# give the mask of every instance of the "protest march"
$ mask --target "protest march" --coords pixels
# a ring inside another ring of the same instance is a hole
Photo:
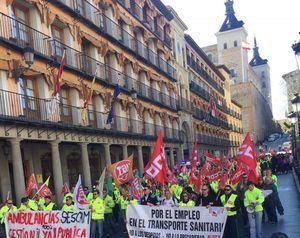
[[[62,189],[64,196],[61,206],[55,203],[55,196],[49,188],[49,177],[39,189],[33,173],[28,180],[26,191],[19,207],[15,206],[15,201],[8,197],[6,203],[1,205],[0,214],[1,229],[5,230],[6,238],[73,238],[132,237],[183,238],[244,237],[248,234],[252,237],[261,237],[261,228],[262,222],[277,223],[277,214],[284,215],[284,209],[281,204],[277,188],[277,177],[272,172],[274,152],[269,157],[262,150],[256,155],[253,143],[248,132],[236,158],[220,158],[210,154],[206,154],[204,164],[198,161],[197,141],[195,141],[190,165],[178,164],[173,168],[169,168],[166,162],[162,132],[160,131],[150,159],[142,175],[133,170],[133,156],[106,167],[92,189],[82,185],[80,174],[76,185],[71,188],[65,183]]]

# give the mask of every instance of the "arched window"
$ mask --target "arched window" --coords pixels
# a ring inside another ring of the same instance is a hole
[[[147,135],[154,135],[154,126],[153,117],[152,119],[148,110],[145,110],[144,115],[144,134]]]
[[[163,126],[161,118],[159,114],[156,114],[155,117],[155,123],[156,129],[156,133],[157,135],[159,131],[162,130],[163,130]]]
[[[223,46],[224,49],[227,49],[227,43],[224,43]]]
[[[237,41],[235,39],[234,43],[234,47],[237,47],[238,45]]]
[[[179,128],[177,120],[173,120],[173,134],[174,138],[179,139]]]

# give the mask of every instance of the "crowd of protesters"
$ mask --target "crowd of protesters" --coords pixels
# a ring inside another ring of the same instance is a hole
[[[128,237],[126,227],[126,209],[129,204],[138,204],[152,206],[182,206],[186,207],[203,206],[208,208],[211,206],[224,206],[227,210],[228,216],[223,237],[228,238],[242,237],[261,238],[261,229],[262,223],[267,222],[275,225],[278,221],[278,215],[284,215],[284,209],[281,203],[278,192],[278,183],[277,176],[272,172],[279,173],[287,173],[290,169],[292,162],[290,157],[280,155],[272,157],[265,156],[258,161],[261,168],[261,176],[256,184],[249,180],[248,175],[244,173],[240,182],[233,186],[229,178],[225,185],[221,185],[220,180],[215,181],[211,181],[206,176],[198,192],[189,181],[189,177],[191,172],[189,167],[184,165],[173,171],[179,183],[170,183],[164,186],[160,185],[154,181],[145,178],[140,178],[142,190],[142,195],[140,199],[136,199],[132,194],[130,186],[126,184],[119,187],[114,187],[113,191],[108,191],[106,187],[103,190],[102,198],[95,186],[90,191],[88,187],[84,187],[84,192],[88,201],[92,212],[91,231],[91,238],[116,237]],[[6,212],[37,210],[49,211],[58,209],[51,197],[47,196],[43,198],[36,196],[33,200],[27,197],[22,198],[20,207],[16,207],[9,198],[1,207],[0,212],[0,222],[3,230]],[[76,209],[73,202],[73,193],[69,192],[65,194],[60,210],[71,211]],[[285,168],[281,167],[282,163],[286,164],[288,160],[288,164]],[[244,234],[245,230],[249,234]]]

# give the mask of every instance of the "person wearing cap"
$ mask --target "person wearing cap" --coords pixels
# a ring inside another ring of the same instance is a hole
[[[262,218],[263,212],[263,208],[262,204],[264,201],[264,197],[261,190],[255,187],[253,182],[252,181],[248,181],[247,185],[248,187],[247,191],[245,193],[244,205],[246,208],[248,213],[248,217],[250,228],[250,238],[262,238],[261,231]],[[253,210],[253,212],[249,211]]]
[[[74,205],[73,198],[72,196],[67,196],[66,198],[66,202],[63,206],[61,210],[64,211],[74,211],[75,209]]]
[[[0,210],[0,224],[3,225],[5,221],[5,214],[8,212],[14,212],[18,211],[17,207],[13,205],[13,204],[12,200],[8,199],[5,204]]]
[[[104,188],[103,191],[103,198],[105,207],[104,222],[104,234],[108,237],[112,237],[113,225],[113,208],[115,205],[115,204],[112,197],[109,194],[108,196],[108,192],[106,188]]]
[[[228,184],[224,186],[224,193],[220,198],[222,204],[227,210],[227,219],[224,233],[224,237],[227,238],[238,238],[237,223],[237,211],[239,211],[240,207],[239,199],[237,198],[237,194],[233,193],[233,191],[232,187]]]
[[[50,211],[57,210],[57,207],[54,202],[53,203],[50,196],[45,196],[45,203],[41,208],[41,210],[46,211]]]
[[[103,231],[104,217],[105,207],[103,199],[99,197],[99,192],[98,190],[94,190],[93,195],[93,199],[91,203],[92,216],[91,223],[91,238],[102,238],[103,236]]]
[[[158,200],[156,196],[152,194],[150,189],[151,189],[149,185],[146,185],[143,190],[144,192],[144,194],[142,198],[141,197],[141,201],[140,204],[143,205],[151,205],[149,206],[157,205],[159,204]]]

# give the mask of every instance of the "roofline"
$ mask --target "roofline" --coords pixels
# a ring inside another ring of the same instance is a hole
[[[158,9],[167,19],[169,21],[171,21],[173,19],[173,15],[172,14],[164,4],[159,0],[151,0],[153,3]]]
[[[223,64],[215,66],[218,68],[223,68],[229,75],[230,73],[230,71],[226,65]]]
[[[184,31],[188,30],[188,28],[186,24],[184,22],[180,17],[173,7],[169,5],[167,6],[166,6],[169,11],[170,11],[174,18],[172,19],[178,20],[178,21],[182,27]]]
[[[205,53],[193,39],[190,35],[186,34],[185,35],[185,39],[188,44],[201,56],[204,60],[213,70],[223,81],[226,81],[226,79],[217,68],[210,60],[206,54]]]
[[[231,99],[231,102],[237,106],[241,108],[242,108],[242,105],[236,102],[235,100]]]

